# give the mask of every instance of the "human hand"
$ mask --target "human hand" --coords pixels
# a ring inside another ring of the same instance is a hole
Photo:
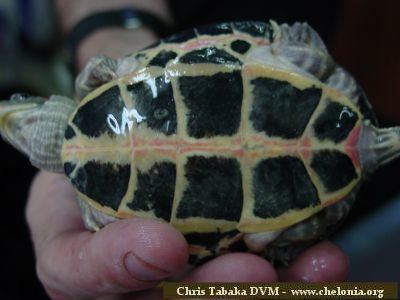
[[[161,290],[153,289],[162,280],[181,272],[184,268],[188,257],[186,241],[182,235],[165,222],[136,218],[121,220],[106,226],[98,232],[91,232],[85,229],[72,187],[63,175],[41,172],[36,177],[32,186],[26,212],[27,221],[30,228],[37,260],[37,270],[39,278],[52,299],[152,299],[161,298]],[[340,281],[345,279],[347,272],[347,258],[336,246],[328,242],[323,242],[302,253],[288,268],[277,271],[265,260],[255,255],[246,253],[235,253],[221,256],[191,271],[184,279],[185,281],[200,282],[273,282],[278,280],[289,281]]]

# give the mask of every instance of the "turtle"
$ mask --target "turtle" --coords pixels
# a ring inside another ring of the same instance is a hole
[[[361,183],[378,167],[396,158],[400,152],[400,127],[378,128],[377,119],[362,89],[348,72],[334,61],[320,37],[307,23],[279,24],[275,22],[245,21],[205,25],[170,36],[138,52],[117,59],[101,56],[93,57],[76,79],[76,100],[56,94],[48,99],[24,94],[14,94],[9,101],[0,102],[0,128],[3,138],[28,156],[33,165],[47,171],[65,173],[76,191],[77,199],[87,228],[95,231],[118,219],[140,217],[164,220],[182,232],[189,244],[189,264],[200,264],[215,256],[234,251],[245,251],[259,254],[276,264],[287,264],[302,251],[337,228],[352,206]]]

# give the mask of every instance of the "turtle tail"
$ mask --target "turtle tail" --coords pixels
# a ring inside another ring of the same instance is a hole
[[[65,130],[67,126],[67,122],[69,117],[76,106],[75,102],[71,99],[61,96],[51,96],[48,101],[44,98],[21,94],[14,94],[9,101],[0,101],[0,133],[4,140],[8,142],[20,151],[29,157],[32,164],[41,169],[53,172],[62,172],[63,170],[61,159],[61,149]]]
[[[358,145],[360,160],[363,170],[371,174],[375,169],[395,159],[400,156],[400,126],[385,128],[378,128],[369,123],[367,123],[362,127]]]

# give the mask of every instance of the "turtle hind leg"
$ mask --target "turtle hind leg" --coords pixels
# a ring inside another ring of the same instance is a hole
[[[75,83],[75,87],[78,98],[81,99],[95,89],[103,84],[116,79],[133,71],[137,68],[138,64],[137,60],[132,56],[128,56],[123,58],[115,59],[105,56],[96,56],[91,59],[77,77]]]
[[[270,47],[273,54],[280,57],[304,71],[323,81],[332,73],[336,65],[334,61],[328,52],[324,43],[317,33],[306,23],[295,23],[290,26],[286,24],[279,25],[273,22],[272,25],[274,33],[272,42]]]
[[[349,212],[356,199],[357,188],[344,199],[326,208],[317,214],[301,222],[290,227],[284,231],[274,240],[265,247],[261,253],[268,260],[276,266],[286,266],[295,258],[305,250],[311,246],[332,234],[340,225]]]

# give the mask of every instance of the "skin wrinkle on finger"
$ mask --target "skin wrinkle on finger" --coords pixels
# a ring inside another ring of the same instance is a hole
[[[147,232],[143,226],[140,226],[138,230],[139,240],[139,242],[144,244],[146,248],[159,248],[161,247],[160,240],[159,238],[154,239],[150,238]]]

